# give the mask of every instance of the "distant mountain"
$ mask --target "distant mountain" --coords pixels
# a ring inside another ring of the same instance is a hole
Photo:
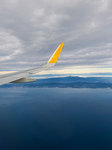
[[[37,81],[36,82],[26,83],[17,84],[11,83],[0,86],[0,88],[11,88],[11,87],[15,88],[19,87],[36,88],[112,88],[112,77],[89,77],[85,78],[81,77],[76,77],[70,76],[68,77],[63,77],[53,78],[41,79],[37,79]]]

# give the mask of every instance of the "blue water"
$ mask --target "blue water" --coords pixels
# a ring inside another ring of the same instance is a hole
[[[112,89],[59,89],[61,88],[49,89],[16,88],[14,89],[0,89],[0,150],[112,150]]]

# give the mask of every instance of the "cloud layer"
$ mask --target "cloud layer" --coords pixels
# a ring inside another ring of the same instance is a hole
[[[49,58],[57,47],[61,42],[65,42],[65,45],[58,62],[54,69],[60,69],[80,67],[85,68],[110,68],[112,65],[112,4],[111,0],[62,0],[53,1],[49,0],[40,0],[42,1],[34,0],[5,0],[0,2],[0,70],[15,70],[26,69],[32,67],[38,66],[44,64]]]

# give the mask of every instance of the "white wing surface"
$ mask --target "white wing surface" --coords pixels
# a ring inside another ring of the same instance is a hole
[[[64,45],[64,43],[61,43],[54,53],[53,54],[47,63],[40,67],[33,68],[28,70],[21,71],[19,72],[13,73],[2,75],[0,77],[0,85],[2,85],[10,82],[15,83],[22,83],[35,81],[37,80],[27,77],[29,76],[36,73],[40,72],[44,70],[49,69],[55,65],[57,61],[62,49]]]

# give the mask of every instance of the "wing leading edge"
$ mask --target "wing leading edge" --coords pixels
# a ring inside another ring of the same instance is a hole
[[[59,46],[48,61],[47,63],[40,67],[38,67],[22,71],[14,73],[7,74],[3,75],[0,76],[0,85],[2,85],[10,82],[15,83],[22,83],[26,81],[27,82],[29,82],[36,81],[29,78],[28,77],[28,76],[42,71],[45,70],[49,69],[55,65],[61,52],[64,45],[64,43],[61,43]]]

